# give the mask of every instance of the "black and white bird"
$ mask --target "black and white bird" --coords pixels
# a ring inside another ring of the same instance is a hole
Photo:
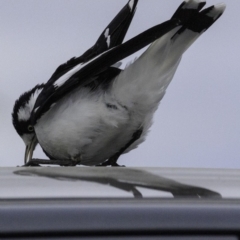
[[[129,41],[122,43],[133,18],[138,1],[130,0],[112,21],[104,30],[94,46],[79,57],[71,59],[57,69],[46,84],[38,85],[31,90],[23,94],[15,103],[12,115],[14,127],[26,145],[24,164],[45,163],[44,161],[32,159],[33,152],[38,142],[46,154],[51,160],[45,160],[49,163],[57,163],[61,165],[70,164],[75,165],[79,164],[91,166],[96,165],[108,165],[117,166],[117,161],[120,155],[128,152],[135,148],[144,141],[151,125],[153,116],[171,81],[177,69],[183,54],[197,38],[213,24],[223,13],[225,9],[225,4],[219,4],[203,9],[206,2],[199,0],[185,0],[179,7],[171,19],[144,32]],[[151,44],[142,55],[123,70],[119,69],[120,61],[136,52],[150,44]]]

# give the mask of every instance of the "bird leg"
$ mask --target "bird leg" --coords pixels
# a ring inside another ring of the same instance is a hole
[[[79,162],[70,160],[49,160],[37,159],[33,159],[31,160],[24,165],[22,166],[25,167],[37,167],[41,165],[55,165],[68,167],[73,166],[75,166],[79,164]]]
[[[119,167],[121,166],[117,164],[117,161],[120,156],[121,155],[136,141],[141,137],[143,130],[141,127],[140,129],[139,129],[135,132],[134,132],[130,141],[122,148],[115,154],[106,161],[103,163],[99,165],[96,166],[100,167],[109,166],[115,167]]]

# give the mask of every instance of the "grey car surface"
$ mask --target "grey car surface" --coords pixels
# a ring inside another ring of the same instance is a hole
[[[182,169],[138,168],[97,168],[75,167],[64,168],[56,167],[21,168],[0,168],[0,239],[117,239],[159,239],[178,240],[187,239],[200,240],[207,239],[234,240],[239,239],[240,233],[240,170]]]

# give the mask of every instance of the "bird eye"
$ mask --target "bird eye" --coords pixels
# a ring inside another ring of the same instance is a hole
[[[33,126],[31,125],[28,126],[28,131],[31,132],[34,130]]]

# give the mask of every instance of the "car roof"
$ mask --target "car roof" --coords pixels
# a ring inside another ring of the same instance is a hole
[[[18,168],[0,168],[0,199],[52,199],[56,198],[67,199],[85,199],[89,198],[93,199],[130,198],[128,199],[144,198],[148,199],[155,198],[163,199],[190,198],[206,199],[207,198],[230,199],[240,199],[240,170],[228,170],[224,169],[220,170],[206,169],[180,169],[148,168],[114,168],[92,167],[30,167],[28,168],[20,167]]]

